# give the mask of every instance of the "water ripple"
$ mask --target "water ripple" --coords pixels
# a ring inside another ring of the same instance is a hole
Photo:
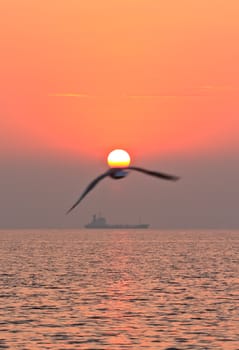
[[[123,349],[202,350],[212,349],[239,350],[239,297],[238,293],[239,287],[238,269],[239,263],[239,232],[195,231],[196,232],[130,231],[99,232],[93,231],[32,231],[0,231],[0,349],[72,349],[89,349],[119,350]]]

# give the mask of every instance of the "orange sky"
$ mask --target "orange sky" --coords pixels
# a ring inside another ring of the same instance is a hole
[[[171,0],[167,1],[155,0],[90,0],[86,1],[74,0],[2,0],[0,7],[0,40],[1,44],[0,89],[1,114],[0,121],[1,153],[5,155],[48,152],[70,155],[100,156],[115,148],[125,148],[134,154],[166,154],[191,153],[239,148],[238,134],[239,126],[239,0]]]

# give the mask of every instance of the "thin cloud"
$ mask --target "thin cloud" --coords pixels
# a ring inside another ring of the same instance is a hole
[[[170,94],[152,95],[131,95],[125,96],[125,98],[136,99],[149,99],[172,98],[190,97],[198,97],[202,95],[191,93],[193,94],[176,94],[168,95]]]
[[[74,93],[55,93],[53,94],[48,94],[49,97],[64,97],[79,98],[83,99],[92,98],[108,98],[127,99],[151,99],[170,98],[190,97],[194,97],[201,96],[198,94],[193,94],[195,93],[187,94],[174,94],[170,95],[170,94],[150,95],[111,95],[113,94],[107,95],[93,95]]]
[[[227,92],[235,92],[239,91],[239,87],[235,87],[227,85],[205,85],[186,89],[180,92],[175,91],[175,92],[171,94],[167,94],[161,93],[163,94],[120,94],[116,95],[112,94],[94,95],[79,93],[72,92],[66,93],[52,93],[47,95],[50,97],[64,97],[69,98],[90,99],[94,98],[99,99],[106,99],[110,98],[121,99],[156,99],[173,98],[177,99],[178,98],[185,98],[202,97],[208,94],[214,93]]]
[[[206,85],[204,86],[200,86],[199,89],[206,91],[213,91],[217,92],[224,91],[238,91],[239,89],[239,87],[227,85]]]
[[[88,98],[93,97],[87,94],[73,93],[54,93],[52,94],[48,94],[48,96],[53,97],[71,97],[84,98]]]

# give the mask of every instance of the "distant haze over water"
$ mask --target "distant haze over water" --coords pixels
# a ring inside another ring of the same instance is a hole
[[[185,157],[165,158],[157,157],[149,159],[139,157],[133,160],[132,163],[155,170],[166,172],[180,176],[180,180],[174,183],[164,181],[140,174],[132,173],[125,179],[118,181],[107,179],[103,180],[84,200],[71,215],[65,215],[66,212],[87,186],[91,180],[107,169],[106,162],[97,160],[84,160],[80,158],[34,157],[16,159],[0,160],[1,167],[0,188],[0,228],[46,228],[51,227],[58,228],[69,227],[80,228],[90,221],[92,215],[101,213],[111,223],[125,223],[134,224],[140,221],[150,224],[151,228],[239,228],[239,218],[238,214],[239,202],[237,187],[239,171],[238,155],[233,156],[223,153],[216,158],[207,154],[200,157]]]

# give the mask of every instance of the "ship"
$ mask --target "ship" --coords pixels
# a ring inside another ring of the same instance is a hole
[[[88,229],[147,229],[149,226],[149,224],[140,224],[142,223],[136,224],[108,224],[105,217],[94,215],[93,214],[92,221],[85,225],[84,227]]]

